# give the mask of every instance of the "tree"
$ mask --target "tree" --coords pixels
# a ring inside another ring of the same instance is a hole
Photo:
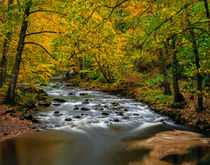
[[[0,87],[6,82],[7,70],[7,68],[8,54],[10,42],[11,36],[11,26],[9,30],[8,28],[8,32],[6,33],[3,45],[2,58],[0,64],[1,62],[0,69]],[[15,0],[9,0],[8,3],[8,17],[7,22],[10,22],[11,18],[11,16],[12,12],[11,14],[12,9],[11,7],[14,1]]]

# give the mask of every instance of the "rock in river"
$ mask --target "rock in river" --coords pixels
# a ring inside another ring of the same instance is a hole
[[[84,107],[82,107],[81,110],[84,111],[89,111],[91,109]]]
[[[82,96],[88,95],[88,93],[80,93],[81,97]]]
[[[107,115],[105,116],[109,115],[109,112],[102,112],[102,115]]]
[[[70,118],[66,118],[65,121],[72,121],[72,119]]]
[[[52,101],[54,101],[62,103],[68,102],[66,100],[58,98],[57,98]]]
[[[89,104],[89,100],[87,99],[83,101],[82,104]]]

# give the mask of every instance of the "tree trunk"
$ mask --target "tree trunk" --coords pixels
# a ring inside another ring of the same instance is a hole
[[[173,80],[174,96],[174,103],[180,103],[185,102],[183,95],[180,92],[178,80],[178,66],[177,55],[176,57],[177,51],[175,49],[175,41],[174,37],[172,41],[173,51],[172,64]]]
[[[203,104],[202,89],[202,77],[199,71],[200,67],[199,58],[199,54],[197,45],[194,31],[195,30],[191,29],[190,32],[192,40],[194,52],[196,65],[197,73],[197,89],[199,90],[198,99],[198,110],[202,110],[203,108]]]
[[[208,1],[206,0],[204,0],[204,4],[206,9],[206,15],[208,19],[210,18],[208,6]]]
[[[30,14],[30,10],[32,2],[32,0],[30,0],[26,3],[26,7],[24,12],[24,16],[21,28],[17,50],[17,52],[15,62],[12,74],[12,76],[8,91],[7,92],[7,96],[5,102],[8,104],[14,104],[15,102],[15,93],[17,80],[19,72],[21,60],[21,57],[24,49],[24,45],[26,34],[26,33],[28,26],[28,17]]]
[[[163,49],[161,48],[159,49],[160,57],[161,71],[162,75],[163,73],[164,79],[164,83],[163,81],[164,89],[165,89],[164,92],[165,95],[170,95],[171,93],[169,80],[168,82],[168,76],[166,70],[166,59],[163,54]],[[165,50],[166,48],[167,50],[166,46],[165,44]],[[166,55],[168,51],[166,50]]]
[[[4,83],[6,82],[7,70],[8,53],[10,41],[11,39],[11,29],[8,30],[10,31],[6,33],[6,36],[4,40],[3,47],[2,58],[0,68],[0,87],[2,87],[3,83]],[[14,0],[9,0],[8,3],[8,15],[12,14],[11,13],[11,5],[13,4]],[[10,15],[8,18],[8,22],[10,21],[11,17]]]

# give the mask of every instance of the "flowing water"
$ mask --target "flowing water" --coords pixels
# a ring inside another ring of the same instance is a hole
[[[90,91],[68,86],[64,84],[55,83],[48,87],[43,88],[52,99],[64,99],[53,101],[51,105],[33,116],[42,124],[36,133],[15,138],[6,141],[0,144],[1,149],[0,154],[0,164],[5,165],[113,165],[128,164],[134,162],[140,162],[144,159],[151,153],[152,149],[145,147],[141,147],[135,150],[127,150],[129,142],[138,140],[142,142],[151,138],[161,132],[179,130],[187,130],[186,127],[175,124],[166,117],[157,114],[150,110],[148,106],[143,105],[142,103],[136,102],[131,99],[122,98],[98,91]],[[197,150],[192,152],[195,155],[199,152]],[[156,164],[154,163],[146,163],[149,164]],[[207,152],[202,150],[200,152]]]

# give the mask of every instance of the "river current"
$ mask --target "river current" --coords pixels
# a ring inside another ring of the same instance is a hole
[[[188,128],[176,124],[165,116],[162,116],[151,111],[148,106],[130,99],[122,98],[99,91],[91,91],[85,90],[60,83],[52,83],[49,87],[42,87],[50,97],[54,100],[50,106],[35,114],[34,118],[39,121],[42,125],[36,133],[15,138],[6,141],[0,145],[2,149],[0,153],[0,164],[5,165],[107,165],[134,164],[142,164],[141,161],[145,159],[153,149],[142,147],[137,150],[127,150],[130,141],[139,141],[143,142],[162,132],[178,130],[192,131]],[[146,165],[151,163],[142,163]],[[157,164],[153,162],[152,164]]]

